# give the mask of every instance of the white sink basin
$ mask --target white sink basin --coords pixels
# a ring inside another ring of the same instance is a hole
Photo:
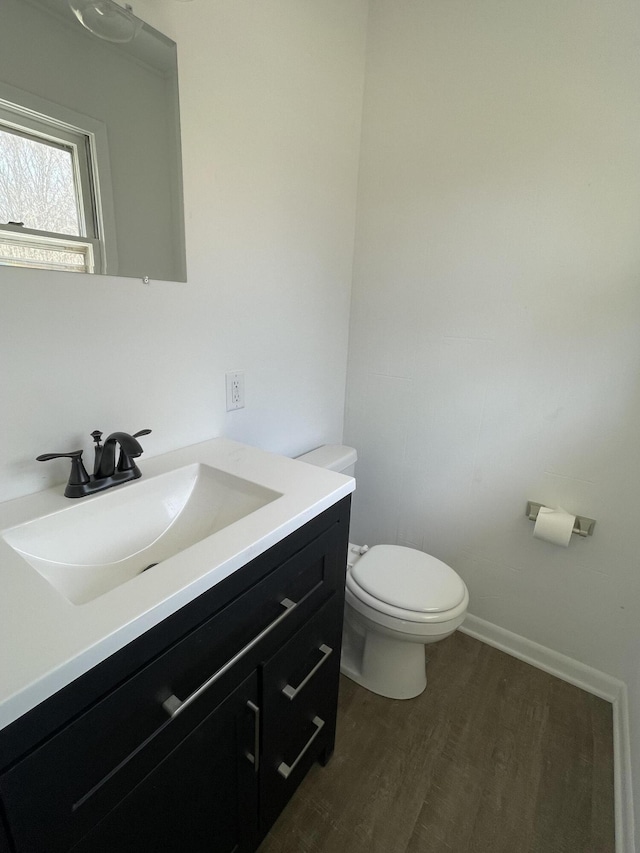
[[[194,463],[152,478],[124,485],[56,512],[4,531],[2,537],[8,545],[74,605],[80,605],[90,601],[228,526],[280,497],[281,493],[202,463]]]

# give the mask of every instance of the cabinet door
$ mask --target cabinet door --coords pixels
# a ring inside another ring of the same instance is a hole
[[[257,707],[257,677],[255,672],[233,692],[95,827],[91,832],[72,848],[75,853],[152,853],[162,850],[187,850],[191,853],[243,853],[254,849],[257,815],[257,768],[254,754],[259,748],[259,721]]]

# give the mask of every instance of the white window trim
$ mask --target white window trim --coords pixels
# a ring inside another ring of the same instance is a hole
[[[18,115],[22,114],[51,125],[51,118],[62,128],[67,128],[73,132],[83,134],[89,138],[89,153],[93,178],[93,187],[95,195],[95,215],[97,219],[96,225],[100,239],[100,251],[91,251],[97,262],[95,272],[117,274],[118,266],[118,257],[116,231],[107,130],[106,124],[98,120],[5,83],[0,82],[0,106]],[[83,244],[93,243],[86,238],[81,238]],[[25,231],[25,237],[29,229],[20,229]],[[39,232],[31,232],[35,237]]]
[[[13,232],[16,236],[11,240],[10,245],[27,248],[52,249],[62,251],[77,252],[79,248],[84,250],[85,266],[75,268],[66,264],[60,265],[53,262],[39,263],[33,260],[26,261],[18,259],[3,258],[2,265],[23,268],[31,268],[89,273],[95,272],[95,258],[99,256],[100,248],[98,241],[93,239],[68,235],[57,235],[9,225],[3,226],[0,235],[0,244],[2,240],[2,232],[6,233]]]

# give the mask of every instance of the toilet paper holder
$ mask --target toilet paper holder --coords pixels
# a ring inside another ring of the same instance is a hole
[[[590,518],[576,515],[575,520],[575,524],[572,532],[582,537],[592,535],[596,522],[595,520]],[[526,515],[531,521],[535,521],[541,508],[546,505],[531,501],[528,501],[526,507]]]

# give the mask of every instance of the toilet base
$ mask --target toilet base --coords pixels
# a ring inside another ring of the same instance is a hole
[[[350,625],[347,621],[345,627],[340,668],[342,673],[356,683],[374,693],[393,699],[411,699],[421,694],[427,688],[425,646],[419,643],[396,640],[380,634],[358,630],[359,626]]]

